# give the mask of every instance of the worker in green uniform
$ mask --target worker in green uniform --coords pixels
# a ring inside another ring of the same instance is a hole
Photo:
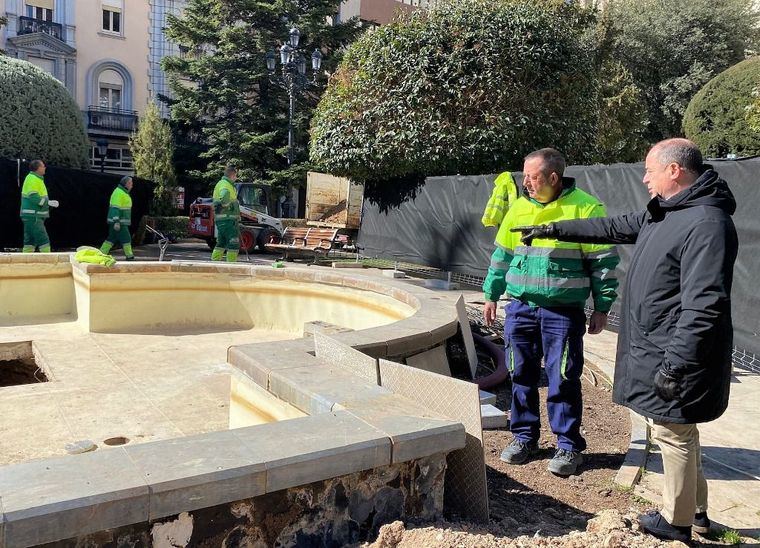
[[[129,176],[123,176],[110,198],[110,203],[108,213],[107,221],[109,229],[107,238],[100,248],[101,253],[108,254],[115,244],[120,243],[128,261],[134,260],[134,256],[131,244],[131,236],[129,231],[129,227],[131,223],[131,216],[132,200],[130,193],[133,186],[133,179]]]
[[[49,216],[49,207],[58,207],[58,202],[54,200],[49,200],[44,178],[46,171],[46,164],[41,160],[32,160],[29,165],[30,171],[23,182],[20,215],[23,225],[23,253],[33,253],[37,248],[41,252],[50,252],[51,250],[49,238],[44,223]]]
[[[234,166],[226,166],[222,179],[216,184],[213,193],[213,201],[216,237],[216,244],[211,256],[212,261],[222,261],[226,250],[227,262],[236,262],[238,256],[240,243],[239,238],[240,208],[234,183],[237,178],[237,171]]]

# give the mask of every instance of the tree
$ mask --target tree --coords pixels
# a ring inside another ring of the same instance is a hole
[[[355,36],[359,26],[353,21],[331,25],[327,19],[338,12],[341,0],[279,0],[272,2],[252,2],[248,0],[190,0],[181,18],[172,17],[166,34],[181,46],[186,55],[164,59],[164,67],[170,76],[173,99],[171,110],[173,119],[188,128],[201,121],[200,133],[207,148],[202,154],[209,162],[202,174],[209,182],[217,180],[222,167],[228,163],[235,163],[244,179],[275,185],[281,189],[290,184],[304,182],[307,156],[304,148],[297,148],[293,165],[288,167],[286,158],[288,106],[287,93],[271,80],[266,68],[265,53],[286,39],[291,26],[297,25],[301,33],[301,44],[308,53],[319,47],[324,56],[323,66],[326,71],[333,70],[337,62],[339,49]],[[299,94],[294,123],[296,143],[304,143],[309,121],[324,84],[325,75],[319,74],[315,85],[304,94]]]
[[[651,142],[681,134],[682,117],[690,100],[703,85],[719,72],[744,59],[745,51],[753,49],[757,42],[759,17],[752,0],[658,0],[610,0],[607,6],[612,34],[609,58],[619,61],[631,74],[636,85],[643,90],[650,122],[645,136]]]
[[[420,10],[399,21],[367,33],[349,47],[337,72],[332,77],[312,122],[311,159],[327,171],[366,182],[369,195],[383,186],[398,192],[399,181],[414,182],[425,176],[449,174],[476,174],[518,168],[525,153],[551,144],[565,153],[570,162],[584,162],[593,158],[598,102],[593,40],[588,31],[593,27],[593,13],[573,3],[518,0],[461,0],[440,2],[429,12]]]
[[[753,106],[758,100],[753,98],[753,92],[760,81],[760,57],[755,57],[744,61],[726,70],[707,83],[694,97],[687,108],[683,123],[684,131],[687,137],[695,142],[706,156],[723,157],[731,153],[741,156],[748,156],[760,154],[760,133],[751,127],[757,118]]]
[[[46,163],[73,168],[87,169],[89,165],[88,155],[89,145],[82,120],[81,112],[65,87],[51,75],[28,62],[0,55],[0,157],[7,158],[43,159]]]
[[[151,213],[155,215],[169,215],[175,211],[174,198],[176,179],[173,163],[173,147],[170,127],[161,117],[160,113],[155,103],[150,103],[141,118],[136,132],[131,135],[129,143],[134,163],[136,176],[152,181],[157,184],[154,195]]]
[[[601,88],[600,93],[599,124],[596,145],[596,159],[598,163],[636,162],[641,160],[649,145],[645,137],[649,124],[648,115],[643,91],[636,85],[630,72],[618,62],[607,62],[602,68],[600,75]]]

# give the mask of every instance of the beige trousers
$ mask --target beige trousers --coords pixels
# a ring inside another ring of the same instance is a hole
[[[658,445],[661,452],[664,470],[663,505],[661,515],[673,526],[692,526],[695,513],[707,512],[707,483],[703,474],[699,433],[696,424],[680,424],[659,422],[647,419],[652,431],[652,441]]]

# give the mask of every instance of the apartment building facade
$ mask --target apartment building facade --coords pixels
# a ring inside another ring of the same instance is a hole
[[[150,101],[168,92],[166,78],[159,65],[163,56],[177,54],[176,45],[171,44],[164,35],[168,14],[179,14],[186,0],[4,0],[7,26],[0,30],[0,46],[8,55],[29,61],[56,77],[69,91],[80,107],[91,146],[90,157],[92,168],[115,173],[131,174],[133,170],[132,158],[127,144],[129,136],[136,128],[140,116]]]
[[[367,24],[382,25],[390,22],[400,13],[405,13],[418,8],[429,8],[436,0],[345,0],[341,5],[338,17],[343,21],[356,17]]]

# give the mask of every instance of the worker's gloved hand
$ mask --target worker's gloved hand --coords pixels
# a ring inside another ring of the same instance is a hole
[[[59,207],[59,202],[56,200],[49,200],[48,204],[50,205],[48,206],[55,208]]]
[[[665,362],[656,373],[654,379],[654,384],[655,392],[659,397],[665,401],[679,400],[682,394],[683,376],[672,369],[669,363]]]
[[[546,225],[531,225],[514,227],[509,230],[512,232],[522,232],[521,240],[526,246],[531,246],[533,238],[557,238],[558,232],[553,222]]]
[[[113,230],[117,232],[120,231],[121,226],[119,222],[115,222],[113,225]]]

